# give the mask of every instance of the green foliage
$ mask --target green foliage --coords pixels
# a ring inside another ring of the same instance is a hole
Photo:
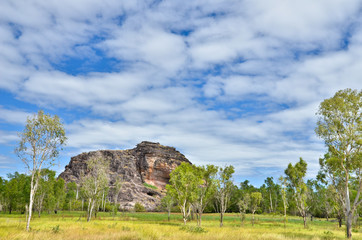
[[[142,203],[136,202],[134,207],[134,211],[137,212],[145,212],[146,211],[145,207],[141,204]]]
[[[315,131],[318,136],[323,139],[328,149],[328,153],[320,162],[321,170],[319,175],[320,180],[326,181],[325,177],[333,184],[339,199],[340,204],[343,205],[344,213],[346,217],[346,229],[348,238],[352,238],[352,218],[354,213],[362,202],[361,194],[362,184],[362,95],[362,91],[346,89],[337,92],[332,98],[326,99],[320,104],[317,114],[319,117]],[[356,189],[354,195],[351,189]],[[354,179],[358,179],[358,183],[355,182]],[[354,196],[350,197],[351,191]]]
[[[19,133],[20,141],[18,147],[14,150],[17,155],[24,163],[31,174],[29,206],[29,211],[26,229],[30,231],[30,222],[32,215],[32,209],[36,191],[37,191],[42,168],[52,166],[66,140],[65,131],[63,125],[60,120],[56,115],[53,117],[40,111],[35,115],[27,118],[27,122],[23,132]]]
[[[19,146],[15,150],[16,153],[25,164],[26,166],[32,174],[40,174],[40,169],[46,165],[51,166],[65,143],[66,139],[65,132],[63,125],[60,121],[59,117],[55,115],[54,117],[44,113],[43,111],[40,111],[32,117],[28,117],[24,131],[19,134],[20,139]]]
[[[304,178],[306,174],[307,168],[307,163],[301,158],[300,157],[300,161],[295,164],[294,166],[290,163],[287,168],[286,170],[285,168],[286,179],[291,190],[296,204],[296,206],[301,216],[303,217],[304,221],[304,226],[307,227],[306,224],[306,215],[309,208],[307,203],[308,193],[308,189],[306,184],[305,183]]]
[[[148,188],[156,190],[158,189],[156,186],[149,184],[145,182],[144,181],[143,185]]]
[[[13,211],[25,212],[25,205],[29,203],[30,181],[30,177],[24,174],[19,174],[17,171],[13,174],[8,174],[8,181],[4,180],[2,188],[4,192],[1,194],[3,198],[4,208],[10,213]]]
[[[216,198],[219,205],[220,215],[220,226],[223,226],[223,216],[227,209],[230,203],[230,201],[234,187],[232,179],[232,176],[234,172],[234,167],[232,165],[221,168],[220,168],[217,174],[216,187]]]
[[[90,221],[94,210],[96,210],[95,208],[97,201],[101,201],[101,197],[102,198],[105,191],[108,191],[109,179],[108,175],[109,165],[109,161],[105,159],[93,157],[94,158],[89,159],[87,163],[88,173],[81,176],[81,188],[82,194],[85,199],[89,199],[89,202],[87,210],[87,221]]]
[[[251,192],[250,199],[250,208],[252,213],[254,213],[258,208],[259,207],[262,200],[262,194],[259,192],[253,192],[252,194]]]
[[[184,222],[186,224],[187,219],[190,214],[192,201],[193,203],[197,197],[196,192],[196,187],[200,184],[201,180],[195,172],[195,167],[187,163],[184,162],[171,172],[170,177],[170,183],[166,187],[167,191],[173,198],[183,214]]]

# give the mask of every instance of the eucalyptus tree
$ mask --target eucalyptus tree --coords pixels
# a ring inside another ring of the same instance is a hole
[[[170,217],[172,208],[173,207],[175,203],[173,197],[168,193],[161,199],[161,203],[162,207],[163,207],[167,210],[168,214],[168,221],[170,221]]]
[[[219,204],[220,216],[220,227],[224,226],[223,225],[223,221],[224,215],[229,205],[232,192],[234,188],[233,182],[232,180],[232,176],[234,172],[234,167],[231,165],[219,169],[217,177],[216,192],[216,198]]]
[[[30,180],[29,176],[16,172],[13,174],[7,174],[7,176],[9,180],[5,182],[4,189],[4,200],[5,206],[4,206],[7,210],[11,214],[12,211],[16,211],[25,212],[27,204],[29,203],[29,198]]]
[[[201,179],[197,180],[198,183],[195,190],[195,198],[193,202],[192,203],[193,206],[196,211],[197,217],[197,222],[198,226],[201,226],[202,216],[203,213],[205,209],[208,204],[212,199],[215,193],[216,189],[216,175],[218,171],[217,167],[213,165],[209,165],[205,166],[195,167],[194,165],[194,174]]]
[[[250,202],[250,195],[249,193],[245,193],[243,194],[242,194],[241,198],[237,203],[238,208],[239,212],[240,219],[243,225],[245,218],[246,212],[249,208]]]
[[[53,188],[54,189],[55,176],[56,172],[48,169],[42,169],[40,175],[39,184],[34,199],[34,205],[38,212],[38,216],[40,217],[41,213],[45,204],[48,209],[49,212],[49,208],[54,208],[55,201]]]
[[[77,188],[78,188],[76,183],[74,182],[68,182],[66,186],[67,190],[67,192],[65,198],[65,204],[69,205],[66,207],[70,210],[68,211],[72,211],[72,205],[75,205],[73,204],[76,200],[77,194]]]
[[[267,177],[264,182],[265,182],[266,186],[266,188],[268,195],[269,207],[269,211],[270,213],[275,211],[276,209],[278,199],[277,198],[278,193],[277,190],[278,187],[277,184],[274,183],[273,178],[274,177]],[[274,205],[273,203],[274,201]]]
[[[55,199],[54,211],[56,214],[62,205],[65,199],[66,193],[65,182],[63,178],[60,177],[55,181],[53,191],[53,195]]]
[[[256,210],[258,210],[259,207],[262,200],[262,194],[259,192],[254,192],[250,194],[250,210],[252,214],[252,225],[254,226],[255,219],[254,217]]]
[[[336,187],[338,195],[343,206],[346,222],[346,230],[348,238],[352,238],[352,221],[355,212],[362,201],[361,195],[362,185],[362,91],[348,89],[339,91],[332,97],[321,102],[317,114],[319,117],[315,131],[318,136],[323,139],[331,155],[329,160],[324,162],[326,168],[330,168],[330,177],[337,179],[338,177],[338,182],[342,184],[343,188]],[[353,181],[357,181],[356,195],[352,202],[350,188]]]
[[[14,150],[18,156],[23,162],[31,175],[29,203],[29,212],[27,220],[26,229],[28,232],[30,229],[30,224],[35,194],[38,187],[41,170],[44,167],[48,167],[52,165],[66,141],[65,130],[58,116],[51,116],[41,111],[31,117],[28,117],[24,131],[19,133],[20,141],[18,147]]]
[[[180,209],[183,217],[184,224],[186,225],[187,219],[190,216],[192,205],[196,198],[196,192],[197,186],[201,185],[201,178],[196,174],[194,166],[184,162],[176,168],[171,172],[170,177],[169,183],[166,187],[168,194],[170,194]]]
[[[300,161],[295,164],[294,166],[290,163],[285,171],[286,177],[287,182],[293,193],[293,196],[296,203],[296,206],[300,214],[303,218],[304,226],[306,229],[307,225],[307,220],[306,218],[309,207],[307,204],[308,193],[308,189],[306,184],[304,180],[306,174],[307,168],[307,163],[301,158],[300,157]]]
[[[114,206],[113,204],[113,215],[114,217],[117,213],[118,207],[118,198],[121,191],[121,190],[123,183],[123,179],[119,177],[117,177],[117,178],[111,190],[112,190]]]
[[[87,221],[90,222],[95,207],[102,196],[102,191],[108,186],[109,182],[108,169],[109,171],[109,161],[103,158],[94,157],[89,159],[87,163],[87,173],[83,174],[80,179],[82,192],[86,199],[88,199],[87,217]]]
[[[280,190],[281,190],[281,194],[283,203],[284,223],[284,227],[286,227],[287,217],[288,200],[287,197],[287,179],[282,176],[280,176],[279,179],[278,178],[281,187]]]

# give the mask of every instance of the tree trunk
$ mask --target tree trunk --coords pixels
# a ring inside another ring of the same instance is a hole
[[[104,212],[103,204],[104,202],[104,190],[102,194],[101,209],[102,207]]]
[[[273,212],[273,207],[272,200],[271,191],[270,193],[270,212]]]
[[[202,216],[202,212],[200,211],[199,213],[198,226],[201,227],[202,219],[201,220]]]
[[[307,218],[305,213],[303,216],[304,226],[304,228],[307,228]]]
[[[186,213],[187,215],[186,210],[186,205],[185,201],[181,209],[183,216],[184,225],[186,225],[187,219]]]
[[[95,203],[94,199],[91,203],[91,205],[87,220],[88,223],[91,219],[92,213],[94,206],[94,201]]]
[[[30,222],[32,214],[33,202],[34,196],[34,192],[35,192],[33,188],[33,186],[31,186],[30,196],[29,207],[29,212],[27,221],[26,230],[29,231],[30,229]],[[33,185],[32,183],[31,185]]]
[[[91,203],[91,198],[89,198],[87,209],[87,222],[88,220],[90,211]]]
[[[286,208],[286,204],[284,201],[284,228],[286,228],[287,216],[286,211],[287,209]]]
[[[220,213],[220,227],[223,227],[223,220],[224,214],[222,210]]]
[[[352,239],[352,221],[353,215],[351,211],[350,210],[348,214],[347,212],[346,219],[346,231],[347,237],[348,239]]]
[[[30,231],[30,222],[32,215],[32,211],[34,199],[37,187],[38,187],[38,176],[35,176],[36,172],[34,172],[32,173],[31,182],[30,196],[29,203],[29,213],[27,221],[26,230],[26,231]],[[34,180],[35,178],[35,182],[34,184]]]
[[[169,207],[168,209],[168,221],[170,221],[170,213],[171,209]]]
[[[255,211],[253,211],[252,214],[252,226],[254,226],[254,215]]]
[[[346,185],[346,190],[345,209],[346,227],[346,234],[348,239],[352,239],[352,223],[353,213],[351,209],[350,203],[350,199],[349,192],[348,181]]]

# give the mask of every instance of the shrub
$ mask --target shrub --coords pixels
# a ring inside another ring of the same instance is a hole
[[[137,212],[144,212],[147,210],[145,208],[141,203],[137,202],[134,207],[134,211]]]
[[[52,228],[52,232],[56,234],[57,233],[59,233],[60,229],[59,225],[57,225]]]
[[[327,240],[334,240],[335,238],[333,233],[329,231],[325,231],[324,233],[324,237],[323,235],[322,239]]]
[[[203,228],[198,226],[184,226],[180,227],[180,230],[183,230],[188,232],[197,233],[204,233],[208,232]]]

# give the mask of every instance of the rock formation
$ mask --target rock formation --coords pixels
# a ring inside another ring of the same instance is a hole
[[[185,156],[172,147],[163,146],[158,143],[147,142],[143,141],[133,149],[127,150],[104,150],[92,151],[87,153],[83,153],[71,158],[70,164],[65,167],[65,171],[59,175],[67,182],[73,181],[79,184],[80,177],[82,173],[87,173],[87,161],[94,157],[99,157],[107,159],[110,161],[109,177],[110,181],[110,189],[115,183],[117,178],[121,178],[123,182],[122,188],[118,198],[121,208],[132,209],[136,202],[143,204],[147,210],[154,210],[159,204],[166,185],[169,181],[171,171],[183,162],[190,163]],[[145,182],[158,188],[155,189],[145,186]],[[112,196],[109,196],[110,201],[112,201]]]

